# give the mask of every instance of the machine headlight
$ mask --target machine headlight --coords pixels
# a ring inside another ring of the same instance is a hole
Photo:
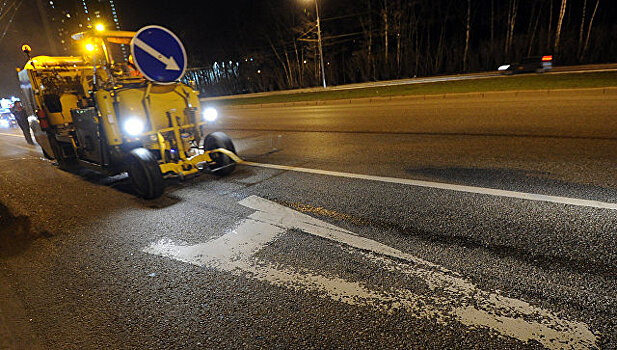
[[[144,130],[145,125],[143,121],[138,118],[134,117],[132,117],[125,121],[123,126],[126,133],[132,136],[137,136],[141,134]]]
[[[509,69],[510,65],[502,65],[499,67],[498,68],[499,71],[504,71],[508,69]]]
[[[8,119],[0,119],[0,128],[9,128],[10,124]]]
[[[211,107],[207,108],[203,111],[203,118],[205,121],[212,122],[216,120],[218,116],[218,113],[216,109]]]

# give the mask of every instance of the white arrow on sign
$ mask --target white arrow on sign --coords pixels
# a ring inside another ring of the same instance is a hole
[[[166,65],[165,70],[173,70],[177,71],[181,70],[173,56],[166,57],[155,49],[149,45],[138,38],[134,37],[133,39],[134,45],[138,47],[161,62]]]
[[[241,222],[235,230],[211,241],[195,245],[177,245],[165,239],[145,247],[144,252],[167,257],[199,266],[206,266],[256,279],[280,287],[314,293],[351,305],[370,306],[383,311],[404,310],[419,318],[434,320],[446,326],[456,321],[473,328],[487,328],[524,342],[534,340],[551,349],[572,348],[596,348],[597,339],[585,323],[562,319],[550,311],[531,305],[524,301],[482,290],[453,271],[375,241],[256,196],[251,196],[238,203],[256,211]],[[393,289],[381,290],[371,289],[365,284],[330,276],[325,276],[308,269],[296,267],[287,267],[258,259],[253,255],[283,235],[290,229],[297,229],[333,242],[350,254],[359,254],[388,273],[399,273],[423,282],[431,291],[430,295],[421,294],[407,289]]]

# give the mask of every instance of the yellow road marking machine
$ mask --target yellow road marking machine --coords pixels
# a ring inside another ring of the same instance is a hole
[[[186,56],[183,46],[172,33],[161,27],[153,26],[146,27],[137,32],[107,31],[98,26],[93,30],[72,36],[84,49],[83,57],[57,57],[39,56],[30,59],[18,75],[25,98],[25,104],[37,117],[33,130],[45,156],[56,160],[61,168],[85,167],[109,175],[127,172],[135,191],[142,197],[150,199],[162,196],[165,186],[164,178],[175,177],[183,178],[205,170],[223,176],[232,173],[238,159],[231,139],[222,132],[207,133],[206,129],[213,110],[202,111],[196,90],[179,81],[186,69]],[[124,51],[129,46],[133,60],[126,61]],[[30,48],[24,45],[24,50],[28,55]]]

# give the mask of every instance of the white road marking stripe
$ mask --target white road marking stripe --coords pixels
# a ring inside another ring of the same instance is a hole
[[[23,137],[23,135],[13,134],[4,133],[0,133],[0,135],[8,136],[17,137]]]
[[[0,162],[9,162],[25,160],[41,160],[41,157],[19,157],[17,158],[12,158],[4,159],[0,159]]]
[[[142,250],[147,253],[166,257],[203,267],[205,266],[266,282],[278,287],[307,292],[351,305],[368,306],[387,313],[398,310],[405,311],[417,318],[432,320],[448,327],[455,321],[472,328],[488,328],[503,335],[525,342],[534,340],[551,349],[574,348],[592,348],[596,346],[597,338],[585,323],[564,319],[548,310],[534,306],[524,301],[502,295],[498,292],[484,291],[455,272],[376,241],[364,237],[257,196],[251,196],[238,203],[256,211],[238,224],[235,230],[211,241],[194,245],[177,245],[166,239],[151,244]],[[357,281],[350,281],[330,273],[323,275],[309,268],[285,265],[277,262],[264,261],[254,257],[256,253],[282,236],[291,229],[297,229],[333,242],[349,254],[360,254],[369,269],[382,269],[391,274],[401,274],[425,284],[430,291],[422,293],[405,288],[380,287]]]
[[[431,188],[478,194],[526,200],[537,201],[569,205],[604,209],[617,210],[617,203],[603,202],[599,201],[556,196],[529,193],[488,188],[452,184],[435,182],[369,175],[314,169],[290,166],[243,161],[242,163],[250,166],[281,170],[323,175],[348,178],[406,185]]]

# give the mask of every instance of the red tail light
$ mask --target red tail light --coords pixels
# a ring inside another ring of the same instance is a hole
[[[37,118],[38,118],[41,129],[45,130],[49,128],[50,126],[49,121],[46,114],[44,110],[40,109],[36,111]]]
[[[542,59],[543,62],[550,61],[552,61],[553,58],[552,55],[546,55],[548,56],[543,56]]]

